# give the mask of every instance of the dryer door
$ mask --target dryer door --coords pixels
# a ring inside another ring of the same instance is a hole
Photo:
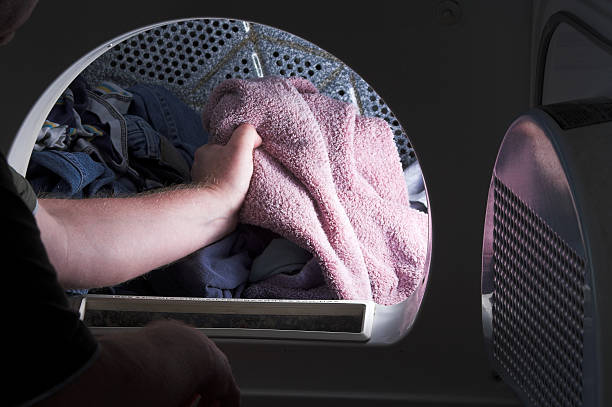
[[[589,13],[575,13],[571,11],[562,10],[556,12],[550,16],[540,31],[539,43],[534,43],[534,49],[537,49],[536,64],[533,93],[533,101],[535,105],[545,105],[572,100],[606,96],[612,96],[612,32],[606,32],[612,25],[612,21],[606,26],[598,27],[589,23]]]
[[[597,6],[574,2],[538,1],[534,8],[532,102],[534,109],[517,119],[509,128],[498,153],[488,198],[483,249],[482,303],[485,340],[492,365],[517,393],[526,405],[602,406],[609,405],[611,394],[605,383],[610,370],[609,329],[605,319],[611,305],[605,293],[609,285],[608,270],[600,265],[610,257],[601,247],[606,241],[609,224],[593,202],[609,202],[605,181],[592,190],[593,181],[609,171],[609,159],[599,159],[610,147],[609,136],[612,107],[612,4]]]

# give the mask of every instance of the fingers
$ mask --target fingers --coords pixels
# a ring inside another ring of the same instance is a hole
[[[211,345],[214,361],[211,365],[214,373],[213,379],[209,382],[204,384],[200,391],[201,398],[198,406],[212,406],[235,407],[240,406],[240,392],[235,380],[227,357],[211,341]]]
[[[232,216],[236,214],[243,202],[248,190],[254,167],[254,150],[262,144],[262,140],[253,125],[243,123],[234,130],[231,137],[225,145],[217,144],[208,144],[196,150],[190,176],[194,182],[214,185],[216,190],[223,198],[232,212]]]
[[[261,138],[252,124],[244,123],[235,129],[228,143],[229,146],[239,149],[252,150],[260,146],[262,142]]]
[[[220,406],[236,407],[240,406],[240,392],[239,388],[236,383],[234,377],[230,373],[230,380],[227,391],[224,396],[219,398]]]
[[[204,394],[199,396],[197,407],[240,407],[240,393],[237,386],[233,388],[228,390],[225,394],[221,396],[209,395]]]

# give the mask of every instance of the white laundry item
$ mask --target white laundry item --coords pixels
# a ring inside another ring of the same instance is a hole
[[[423,177],[419,163],[416,160],[408,166],[403,172],[409,196],[410,203],[413,208],[427,212],[427,199]]]
[[[34,147],[34,151],[41,151],[47,149],[66,150],[70,144],[71,139],[69,135],[70,131],[69,127],[65,125],[59,125],[55,123],[46,121],[44,126],[41,129],[37,137]]]

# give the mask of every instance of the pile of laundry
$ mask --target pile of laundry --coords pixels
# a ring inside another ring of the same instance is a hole
[[[359,116],[355,106],[323,96],[307,80],[272,77],[249,80],[229,79],[213,91],[202,113],[194,111],[165,88],[157,85],[139,84],[124,88],[110,82],[90,84],[78,76],[57,101],[40,131],[29,163],[27,177],[39,196],[74,198],[123,196],[189,182],[195,149],[209,141],[224,144],[238,125],[247,122],[255,126],[263,141],[254,154],[254,171],[250,188],[240,213],[240,224],[230,235],[177,261],[117,286],[91,290],[98,293],[223,298],[350,299],[373,300],[381,304],[394,304],[408,297],[422,281],[427,247],[428,226],[425,195],[419,168],[413,165],[403,172],[390,129],[384,120]]]

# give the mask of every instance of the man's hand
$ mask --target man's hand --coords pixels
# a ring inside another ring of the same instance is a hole
[[[245,123],[241,125],[233,132],[232,136],[226,145],[207,144],[199,148],[195,153],[194,161],[191,172],[193,181],[205,184],[219,193],[230,208],[237,211],[245,198],[253,171],[253,150],[261,145],[262,141],[253,126]]]

